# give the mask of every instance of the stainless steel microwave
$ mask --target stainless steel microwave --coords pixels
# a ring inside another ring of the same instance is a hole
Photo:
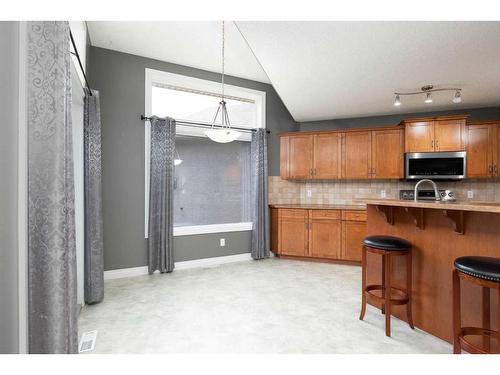
[[[466,178],[466,154],[465,150],[460,152],[437,152],[415,153],[405,153],[405,179],[410,180],[421,179],[425,178],[441,180],[460,180]]]

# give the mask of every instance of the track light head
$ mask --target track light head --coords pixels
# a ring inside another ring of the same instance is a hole
[[[401,104],[400,98],[399,94],[396,94],[394,102],[394,106],[400,106]]]
[[[432,95],[430,92],[427,92],[426,97],[427,98],[423,101],[426,103],[428,103],[428,104],[433,102]]]
[[[461,103],[462,100],[461,95],[461,90],[457,90],[455,93],[455,94],[452,100],[454,104],[455,103]]]

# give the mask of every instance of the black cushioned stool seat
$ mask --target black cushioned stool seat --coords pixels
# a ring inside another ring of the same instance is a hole
[[[487,257],[477,256],[464,256],[456,259],[454,263],[456,269],[460,272],[479,278],[492,281],[500,282],[500,258]]]
[[[363,242],[365,246],[374,248],[381,249],[388,251],[394,250],[398,250],[398,251],[411,249],[411,243],[406,240],[397,237],[389,236],[375,235],[377,236],[369,236],[364,239]]]

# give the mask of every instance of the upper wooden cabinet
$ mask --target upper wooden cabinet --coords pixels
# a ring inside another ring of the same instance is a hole
[[[340,178],[341,138],[340,133],[308,134],[301,134],[282,136],[280,140],[280,174],[282,179],[335,179]]]
[[[499,169],[498,165],[500,161],[500,121],[484,121],[469,124],[466,128],[467,142],[467,177],[472,178],[495,178],[499,176]]]
[[[313,135],[313,160],[312,173],[314,179],[336,179],[340,178],[341,172],[341,133],[328,133],[326,134],[319,134]]]
[[[342,172],[341,177],[345,179],[366,179],[371,177],[370,171],[371,165],[371,131],[365,132],[349,132],[342,134]]]
[[[306,179],[312,177],[312,148],[313,144],[311,135],[294,135],[289,137],[289,176],[293,179]]]
[[[370,177],[376,179],[394,179],[403,178],[404,170],[403,166],[404,162],[404,133],[402,129],[396,129],[392,130],[380,130],[372,131],[371,138],[371,162]]]
[[[466,131],[465,127],[466,123],[466,116],[451,116],[447,117],[441,117],[422,119],[405,120],[405,152],[423,152],[460,151],[465,149],[466,145]]]
[[[330,179],[395,179],[403,177],[404,131],[401,127],[362,131],[357,130],[340,132],[336,131],[312,133],[291,133],[281,136],[280,143],[280,174],[282,179],[310,180],[315,179],[321,180]]]

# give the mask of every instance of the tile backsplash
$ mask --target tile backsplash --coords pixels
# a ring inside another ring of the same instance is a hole
[[[278,176],[269,176],[269,204],[351,204],[355,199],[366,198],[382,198],[385,191],[385,198],[397,199],[400,189],[413,189],[416,183],[403,181],[387,180],[368,181],[360,180],[324,181],[293,181],[283,180]],[[471,180],[458,182],[438,182],[438,189],[448,189],[455,192],[458,200],[485,201],[500,201],[500,181],[490,181]],[[473,198],[468,198],[468,191],[472,191]],[[431,189],[430,186],[423,185],[422,189]]]

